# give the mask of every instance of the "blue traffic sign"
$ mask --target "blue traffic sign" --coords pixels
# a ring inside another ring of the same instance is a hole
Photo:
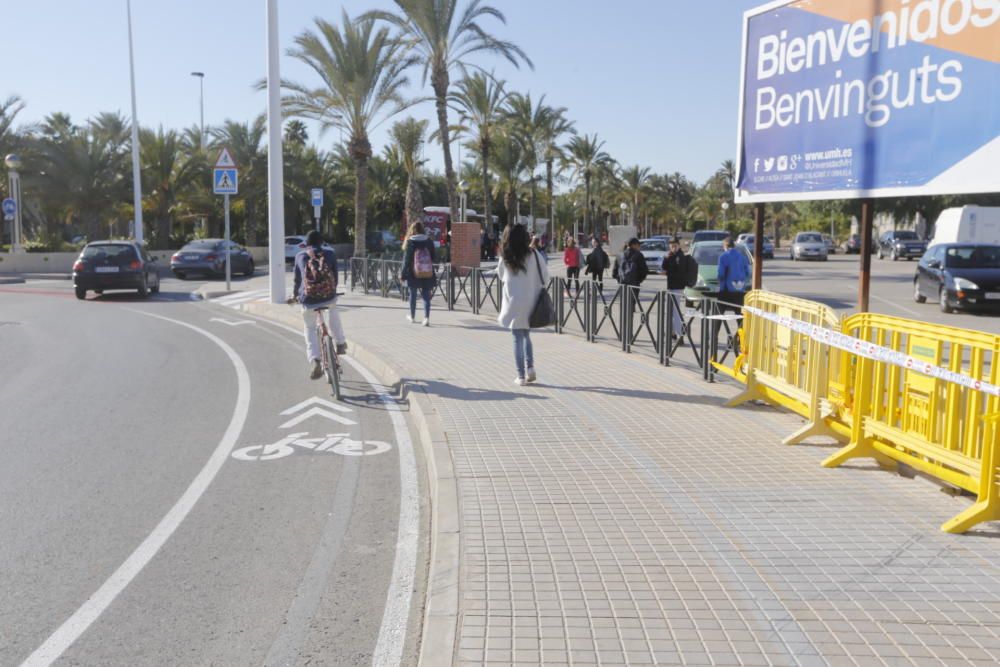
[[[213,170],[213,194],[232,195],[238,194],[238,170],[234,168],[217,168]]]
[[[5,215],[12,216],[16,213],[17,207],[16,201],[11,198],[5,198],[2,203],[2,210]]]
[[[313,188],[311,191],[311,198],[312,206],[317,207],[323,206],[323,202],[324,194],[322,188]]]

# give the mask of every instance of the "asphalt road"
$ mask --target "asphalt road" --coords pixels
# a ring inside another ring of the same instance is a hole
[[[201,283],[164,279],[161,294],[146,301],[116,292],[78,302],[69,281],[36,281],[0,288],[0,410],[3,426],[0,482],[0,665],[262,665],[413,663],[424,584],[426,529],[409,421],[404,411],[371,379],[350,363],[345,370],[345,400],[334,408],[309,400],[330,398],[327,384],[310,381],[301,335],[218,306],[193,301],[189,293]]]

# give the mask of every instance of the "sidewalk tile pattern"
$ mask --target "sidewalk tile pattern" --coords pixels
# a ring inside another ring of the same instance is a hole
[[[970,502],[938,493],[931,484],[895,476],[864,460],[833,471],[818,466],[833,444],[819,440],[796,447],[781,446],[780,439],[798,427],[799,419],[767,407],[722,408],[736,387],[706,384],[690,371],[661,368],[648,359],[551,333],[533,334],[539,385],[515,387],[510,334],[471,314],[434,311],[430,329],[406,325],[401,303],[351,295],[344,301],[347,332],[397,368],[410,383],[426,393],[443,424],[459,484],[462,539],[461,610],[457,656],[461,664],[642,665],[1000,665],[1000,532],[995,524],[967,537],[941,534],[937,526]]]

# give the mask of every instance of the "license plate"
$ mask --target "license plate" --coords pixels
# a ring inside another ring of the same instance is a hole
[[[988,292],[984,295],[986,299],[1000,299],[1000,292]]]
[[[200,259],[200,255],[185,255],[183,258],[188,261],[196,261]]]
[[[95,270],[96,273],[115,273],[119,272],[119,267],[115,266],[106,266],[102,267],[96,267]]]

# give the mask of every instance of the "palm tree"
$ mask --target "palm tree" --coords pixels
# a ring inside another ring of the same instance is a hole
[[[538,130],[542,148],[542,156],[546,165],[546,185],[551,217],[554,225],[556,214],[554,187],[555,164],[565,156],[559,144],[564,134],[574,134],[573,123],[567,120],[565,116],[567,110],[563,107],[549,107],[549,111],[544,115],[544,119]]]
[[[725,160],[716,174],[724,181],[728,191],[727,198],[731,199],[734,188],[736,175],[736,168],[733,160]]]
[[[423,220],[423,203],[418,178],[419,169],[425,161],[421,158],[428,121],[424,120],[419,121],[411,117],[394,124],[390,133],[393,140],[403,167],[407,175],[407,183],[405,199],[405,219],[407,227],[414,222]]]
[[[640,195],[646,191],[650,175],[650,168],[637,165],[621,170],[620,177],[625,187],[625,192],[631,196],[633,205],[632,210],[632,218],[631,222],[634,226],[639,210],[639,201]]]
[[[259,217],[259,212],[266,209],[267,181],[267,156],[263,141],[266,131],[266,118],[262,113],[251,123],[241,123],[227,119],[222,126],[212,129],[213,148],[227,147],[240,170],[239,196],[234,204],[234,213],[243,213],[244,227],[244,241],[246,245],[256,245]]]
[[[469,0],[463,11],[458,11],[462,0],[395,0],[401,14],[375,10],[364,15],[363,19],[374,18],[386,21],[400,29],[404,43],[416,54],[423,67],[423,76],[425,83],[429,75],[435,98],[438,122],[438,131],[443,150],[449,205],[452,220],[457,220],[458,205],[455,174],[452,162],[447,108],[451,73],[456,67],[465,70],[471,65],[466,61],[473,53],[488,52],[502,56],[518,68],[521,60],[533,68],[531,61],[516,44],[491,36],[479,25],[483,18],[495,18],[505,25],[507,20],[500,11],[491,6],[482,4],[482,0]]]
[[[506,115],[514,137],[522,146],[522,159],[531,189],[530,195],[529,214],[534,222],[535,217],[536,185],[536,171],[543,149],[542,129],[547,123],[547,118],[553,109],[544,105],[544,94],[537,105],[533,104],[530,94],[512,93],[508,99]]]
[[[409,83],[404,71],[417,61],[404,55],[404,43],[393,38],[386,27],[376,30],[374,19],[366,16],[354,23],[344,10],[340,29],[323,19],[315,19],[316,32],[306,31],[295,38],[295,47],[288,53],[311,68],[323,83],[315,88],[289,81],[281,83],[291,94],[285,98],[285,106],[294,115],[318,121],[322,129],[339,128],[349,135],[347,149],[353,163],[356,182],[355,195],[355,256],[362,257],[366,255],[368,162],[373,154],[368,134],[378,124],[407,107],[409,103],[401,95],[401,89]]]
[[[598,139],[598,135],[573,136],[566,147],[566,162],[573,168],[576,179],[582,178],[585,189],[585,202],[584,225],[592,234],[596,234],[596,230],[592,225],[590,217],[591,205],[591,185],[593,177],[598,170],[605,168],[611,161],[610,156],[602,150],[605,142]]]
[[[0,156],[5,155],[15,150],[20,142],[18,133],[14,131],[13,125],[17,116],[23,109],[25,105],[19,97],[15,96],[10,96],[6,100],[0,101]]]
[[[159,247],[168,248],[173,225],[178,210],[179,194],[187,187],[196,171],[197,163],[185,159],[182,141],[175,130],[164,131],[162,125],[157,132],[147,129],[140,130],[140,163],[142,167],[144,204],[143,208],[149,210],[155,227],[155,238]]]
[[[688,214],[696,220],[700,219],[706,222],[706,228],[712,228],[722,210],[721,201],[712,192],[704,191],[697,195],[691,203],[688,210]]]
[[[507,96],[503,89],[504,83],[481,72],[477,72],[457,82],[456,89],[449,97],[453,104],[457,105],[460,111],[462,124],[467,124],[475,134],[473,141],[479,153],[484,197],[484,213],[487,231],[491,229],[491,212],[492,206],[489,173],[490,152],[496,130],[502,119],[501,112]]]
[[[507,216],[506,225],[514,224],[517,211],[518,190],[520,185],[520,176],[524,168],[521,144],[507,133],[497,135],[495,139],[492,166],[497,175],[496,195],[502,197]]]

